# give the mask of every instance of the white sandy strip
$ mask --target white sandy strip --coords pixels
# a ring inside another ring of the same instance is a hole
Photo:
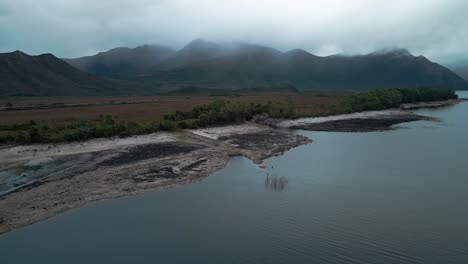
[[[340,120],[359,119],[371,119],[378,118],[387,117],[404,114],[408,114],[408,112],[402,110],[396,109],[391,110],[373,111],[360,112],[350,114],[334,115],[332,116],[320,117],[302,118],[294,120],[286,120],[278,123],[277,126],[286,128],[289,127],[301,125],[314,124]]]
[[[438,101],[428,102],[410,103],[401,105],[401,108],[404,109],[425,108],[426,107],[427,108],[434,107],[445,106],[457,104],[463,102],[463,100],[453,99],[449,99],[451,100]]]
[[[267,131],[270,129],[268,127],[252,124],[246,123],[248,124],[236,125],[232,125],[220,127],[214,127],[210,128],[198,129],[188,130],[188,132],[205,137],[213,139],[218,139],[219,137],[236,135],[241,134],[255,133]]]
[[[96,139],[80,142],[53,144],[38,144],[34,145],[18,146],[0,149],[0,163],[34,159],[39,159],[47,157],[93,152],[132,146],[153,143],[159,143],[175,141],[175,136],[169,133],[163,132],[159,132],[151,134],[135,136],[124,138],[108,138]]]

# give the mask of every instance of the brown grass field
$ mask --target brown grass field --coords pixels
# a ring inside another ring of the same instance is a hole
[[[347,93],[330,93],[310,92],[306,93],[272,92],[260,92],[255,94],[250,93],[233,96],[159,96],[137,97],[38,97],[0,98],[0,125],[6,125],[26,123],[30,120],[61,123],[71,119],[84,120],[96,119],[100,115],[109,114],[119,120],[139,121],[160,120],[167,113],[173,111],[190,111],[194,106],[208,103],[213,100],[219,99],[227,101],[240,101],[256,103],[280,102],[293,104],[300,113],[308,115],[314,115],[322,113],[326,109],[334,105],[338,105]]]

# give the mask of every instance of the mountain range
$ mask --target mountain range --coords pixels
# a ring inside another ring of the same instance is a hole
[[[175,51],[167,47],[156,45],[144,45],[133,49],[125,47],[115,48],[105,52],[101,52],[95,55],[72,59],[63,59],[69,64],[81,70],[100,76],[112,78],[123,79],[138,75],[172,55]]]
[[[315,89],[332,89],[365,90],[382,88],[428,86],[441,86],[459,90],[468,90],[468,82],[450,70],[421,56],[414,56],[405,49],[382,50],[365,55],[352,56],[338,55],[320,57],[300,49],[284,52],[268,47],[244,43],[233,43],[223,44],[199,40],[194,40],[178,51],[160,45],[147,45],[134,48],[117,48],[91,56],[71,59],[60,59],[50,54],[31,56],[21,52],[6,53],[0,54],[0,95],[102,95],[123,94],[130,95],[153,94],[172,90],[182,87],[199,87],[219,89],[233,89],[267,87],[294,87],[300,90]]]
[[[468,65],[464,67],[459,69],[459,70],[456,71],[456,73],[457,73],[466,80],[468,81]]]
[[[468,61],[464,61],[466,62],[457,65],[451,66],[450,67],[451,70],[463,78],[468,81]]]
[[[44,54],[36,56],[31,56],[20,51],[16,51],[11,53],[0,53],[0,96],[63,96],[82,95],[86,96],[109,95],[150,94],[148,87],[130,81],[116,80],[101,77],[79,70],[51,54]]]
[[[171,88],[181,86],[199,86],[211,88],[229,88],[274,87],[292,86],[301,89],[343,89],[362,90],[393,87],[442,86],[458,89],[468,89],[468,83],[464,80],[443,66],[432,62],[422,56],[414,56],[405,49],[383,50],[365,55],[355,56],[333,55],[335,56],[320,57],[299,49],[284,52],[268,47],[243,43],[237,43],[219,44],[198,39],[191,42],[180,50],[172,53],[168,48],[162,50],[159,45],[157,59],[151,65],[145,61],[145,67],[141,67],[139,72],[135,72],[132,76],[126,75],[123,79],[129,79],[161,89]],[[84,67],[76,63],[83,59],[65,60],[79,69],[100,75],[95,69],[100,62]],[[135,54],[127,64],[138,64],[140,47],[131,51]],[[105,53],[109,57],[125,57],[112,51]],[[120,65],[114,63],[114,73],[119,71]],[[107,76],[119,77],[116,74],[108,74]],[[98,59],[103,54],[99,54],[94,57]]]

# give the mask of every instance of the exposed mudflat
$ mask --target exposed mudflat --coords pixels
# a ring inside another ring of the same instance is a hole
[[[438,107],[449,106],[468,101],[467,99],[453,99],[449,100],[428,102],[423,102],[411,104],[405,104],[401,105],[400,109],[394,109],[375,111],[369,111],[338,115],[319,117],[315,117],[303,118],[292,120],[261,119],[259,123],[275,127],[279,127],[301,129],[316,131],[353,132],[364,132],[388,130],[394,129],[393,125],[401,123],[421,120],[438,121],[434,118],[415,114],[408,110],[412,109]]]
[[[404,114],[402,115],[394,115],[377,118],[369,118],[347,119],[337,120],[318,123],[305,124],[293,126],[290,128],[302,129],[314,131],[322,131],[345,132],[363,132],[382,131],[395,129],[394,125],[406,122],[425,120],[436,121],[436,119],[431,118],[418,115],[410,114]]]
[[[393,125],[401,123],[422,120],[438,121],[431,117],[418,115],[411,112],[398,109],[391,109],[393,110],[371,111],[323,117],[309,118],[304,118],[293,120],[278,121],[275,126],[297,129],[301,129],[315,131],[346,132],[365,132],[389,130],[394,129]]]
[[[46,158],[76,154],[96,152],[125,147],[155,143],[176,141],[175,136],[173,133],[160,132],[146,135],[135,136],[124,138],[107,138],[93,139],[88,141],[67,143],[51,144],[22,145],[16,146],[0,146],[0,166],[4,166],[6,164],[17,163],[26,160],[37,160],[42,158]]]
[[[258,133],[250,133],[219,137],[219,140],[229,144],[236,148],[245,156],[258,164],[268,157],[280,155],[282,154],[291,148],[294,147],[312,142],[309,138],[301,135],[296,135],[291,138],[291,134],[287,134],[276,132],[270,130]]]
[[[195,150],[200,149],[206,147],[202,145],[191,144],[187,143],[182,144],[180,143],[155,143],[153,144],[139,145],[131,147],[124,151],[114,158],[105,160],[98,165],[109,166],[116,166],[136,162],[138,161],[156,158],[184,153],[188,153]]]
[[[250,123],[246,124],[237,125],[229,126],[223,126],[199,129],[189,130],[191,133],[205,137],[213,139],[217,139],[221,137],[226,137],[243,134],[248,134],[261,133],[267,131],[272,131],[270,130],[266,130],[265,126]]]
[[[219,127],[215,129],[175,133],[163,133],[119,139],[93,140],[88,142],[65,144],[4,147],[0,150],[0,166],[0,233],[5,232],[43,220],[70,209],[82,206],[89,202],[135,194],[150,190],[156,190],[199,180],[223,168],[231,156],[243,155],[257,163],[268,157],[281,154],[294,147],[311,142],[305,137],[288,133],[279,133],[268,127],[255,124],[245,124],[243,125]]]

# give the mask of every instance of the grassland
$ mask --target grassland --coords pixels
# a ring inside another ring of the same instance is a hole
[[[452,99],[457,97],[453,90],[438,88],[418,88],[416,89],[388,89],[359,93],[337,92],[311,92],[283,91],[279,92],[265,91],[246,92],[221,95],[192,94],[173,96],[135,97],[61,97],[7,98],[0,101],[0,135],[0,142],[32,143],[45,142],[75,141],[101,137],[138,135],[161,131],[203,127],[244,122],[252,119],[255,115],[262,114],[275,118],[292,118],[322,116],[373,110],[379,110],[399,107],[402,103],[408,103]]]
[[[162,120],[165,114],[174,111],[190,111],[194,106],[206,104],[215,100],[219,100],[265,104],[269,102],[276,103],[292,103],[299,113],[315,115],[325,112],[327,108],[334,106],[338,107],[342,99],[349,94],[341,92],[333,93],[316,92],[300,93],[292,93],[288,92],[274,93],[269,93],[242,94],[219,96],[203,95],[197,96],[189,95],[167,96],[127,97],[34,97],[0,98],[0,125],[10,125],[30,122],[30,120],[37,122],[49,122],[60,123],[72,120],[95,120],[101,115],[110,115],[117,120],[133,121],[137,122],[144,121]]]

